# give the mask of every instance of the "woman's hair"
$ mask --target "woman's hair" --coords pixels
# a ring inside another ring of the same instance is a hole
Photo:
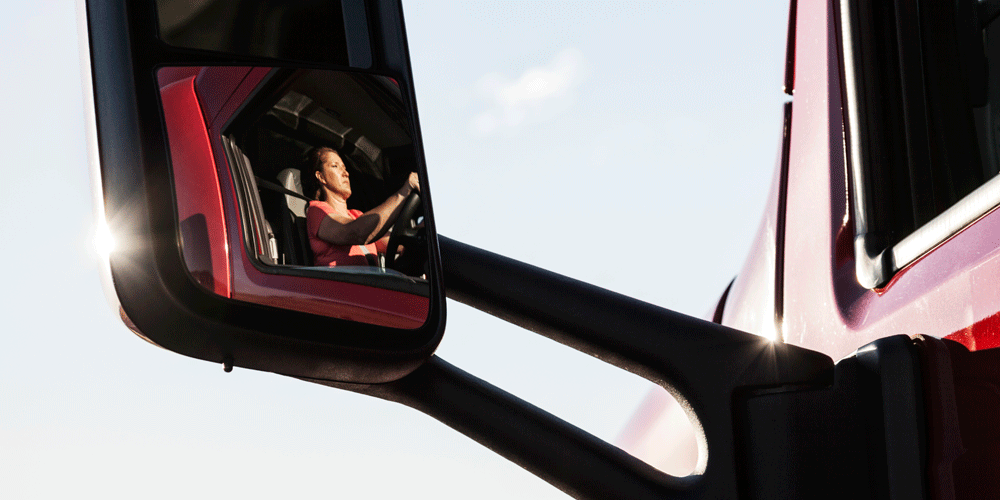
[[[331,152],[340,155],[335,149],[325,146],[311,148],[306,154],[305,159],[306,166],[301,177],[305,193],[312,193],[315,200],[322,200],[323,192],[315,175],[316,172],[320,172],[322,168],[322,161],[325,153]]]

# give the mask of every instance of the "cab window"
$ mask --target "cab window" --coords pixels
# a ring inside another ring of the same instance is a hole
[[[869,0],[843,0],[840,14],[846,125],[859,282],[871,289],[885,284],[898,271],[1000,203],[1000,185],[995,181],[1000,163],[1000,77],[996,65],[1000,65],[1000,25],[975,0],[931,0],[884,2]]]

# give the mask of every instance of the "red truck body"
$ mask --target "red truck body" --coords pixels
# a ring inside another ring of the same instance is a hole
[[[993,208],[896,272],[886,284],[870,289],[858,283],[854,242],[856,217],[851,205],[853,195],[848,162],[845,86],[837,3],[826,0],[793,0],[787,66],[794,95],[786,105],[783,143],[764,213],[751,250],[738,275],[722,297],[712,319],[727,326],[819,351],[837,360],[878,339],[898,334],[927,336],[957,341],[973,352],[997,347],[1000,322],[1000,290],[995,279],[1000,273],[1000,214]],[[696,451],[693,428],[683,424],[683,411],[663,390],[653,391],[619,439],[619,444],[669,473],[688,473],[694,468]],[[977,470],[991,470],[997,458],[994,429],[968,422],[996,415],[999,393],[992,354],[956,357],[956,370],[975,372],[977,376],[957,376],[959,388],[964,423],[949,422],[970,451],[963,467],[978,460]],[[982,474],[963,483],[965,487],[993,491],[998,480]],[[934,470],[942,467],[940,452],[927,465]],[[972,493],[958,489],[956,498]],[[937,415],[938,425],[949,418]]]

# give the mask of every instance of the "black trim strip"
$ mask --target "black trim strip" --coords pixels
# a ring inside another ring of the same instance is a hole
[[[796,27],[797,19],[797,0],[790,0],[786,45],[786,55],[783,91],[790,96],[794,94],[795,60]]]
[[[783,329],[781,325],[783,321],[784,310],[783,306],[784,288],[785,243],[787,211],[787,197],[789,173],[792,115],[793,107],[793,102],[785,102],[783,112],[783,128],[776,221],[774,305],[775,315],[774,314],[776,336],[775,340],[784,341]]]

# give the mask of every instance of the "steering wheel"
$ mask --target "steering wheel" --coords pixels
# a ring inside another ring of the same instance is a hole
[[[423,259],[419,257],[426,253],[426,246],[423,227],[418,228],[415,219],[419,212],[421,201],[418,193],[414,191],[402,202],[402,207],[392,228],[386,251],[386,267],[400,271],[406,274],[422,274]],[[401,246],[406,248],[405,257],[400,257],[399,250]]]

